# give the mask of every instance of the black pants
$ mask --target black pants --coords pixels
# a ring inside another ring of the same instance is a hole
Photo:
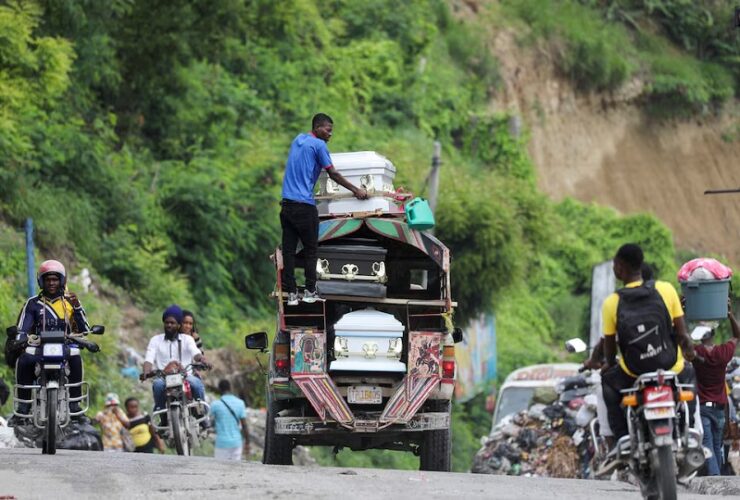
[[[42,357],[32,355],[25,352],[18,359],[16,367],[16,379],[18,384],[23,385],[33,385],[36,379],[35,372],[36,363],[40,361]],[[69,383],[78,383],[82,381],[83,373],[81,355],[69,356],[68,360],[70,371],[68,379]],[[20,399],[28,400],[32,398],[30,389],[19,389],[18,394]],[[81,393],[81,387],[69,387],[70,398],[80,397]]]
[[[299,239],[303,245],[305,277],[306,278],[305,289],[314,292],[317,278],[316,271],[319,219],[317,207],[313,205],[286,200],[282,200],[280,218],[282,230],[282,250],[284,267],[282,277],[282,284],[284,291],[291,293],[298,292],[295,277],[295,256]]]
[[[633,386],[636,379],[625,373],[619,365],[610,367],[603,375],[601,379],[604,399],[607,409],[609,423],[616,439],[618,439],[627,434],[628,430],[625,411],[621,406],[621,401],[622,397],[621,390],[627,389]],[[679,382],[685,384],[695,384],[695,374],[693,366],[690,362],[684,361],[684,368],[678,375]],[[690,416],[690,421],[693,425],[696,401],[688,402]]]

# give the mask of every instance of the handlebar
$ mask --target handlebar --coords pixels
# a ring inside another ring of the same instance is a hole
[[[192,368],[202,370],[210,370],[212,367],[212,365],[204,363],[192,363],[173,373],[187,374],[188,369]],[[167,374],[162,370],[154,370],[147,373],[143,373],[139,376],[141,381],[152,378],[163,377]]]

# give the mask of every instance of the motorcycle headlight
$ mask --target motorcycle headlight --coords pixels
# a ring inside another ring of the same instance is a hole
[[[50,344],[43,344],[43,357],[63,357],[64,352],[63,348],[63,344],[57,343]]]

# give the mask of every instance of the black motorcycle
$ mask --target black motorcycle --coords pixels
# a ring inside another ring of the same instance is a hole
[[[69,383],[68,378],[69,369],[68,365],[71,355],[79,355],[79,349],[84,348],[92,352],[99,352],[99,346],[93,342],[85,340],[84,336],[90,333],[99,335],[104,333],[104,326],[96,325],[89,331],[73,334],[69,334],[63,331],[43,331],[38,334],[39,342],[38,346],[28,345],[28,341],[20,341],[26,353],[37,356],[39,360],[36,365],[37,381],[32,385],[14,385],[14,416],[30,420],[34,427],[42,431],[42,453],[52,455],[56,453],[58,437],[69,424],[72,418],[84,415],[89,406],[89,388],[87,382]],[[19,393],[21,389],[31,390],[31,399],[19,399]],[[70,388],[80,387],[80,397],[71,397]],[[19,412],[21,404],[29,405],[30,413]],[[16,334],[13,326],[7,330],[9,336]],[[75,404],[75,411],[70,411],[70,404]]]

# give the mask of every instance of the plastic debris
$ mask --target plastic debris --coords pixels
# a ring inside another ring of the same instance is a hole
[[[514,475],[532,477],[579,478],[581,472],[578,451],[570,435],[576,430],[575,411],[567,409],[558,402],[547,405],[541,404],[532,406],[529,411],[523,411],[503,419],[492,431],[474,458],[472,472],[503,475]]]

